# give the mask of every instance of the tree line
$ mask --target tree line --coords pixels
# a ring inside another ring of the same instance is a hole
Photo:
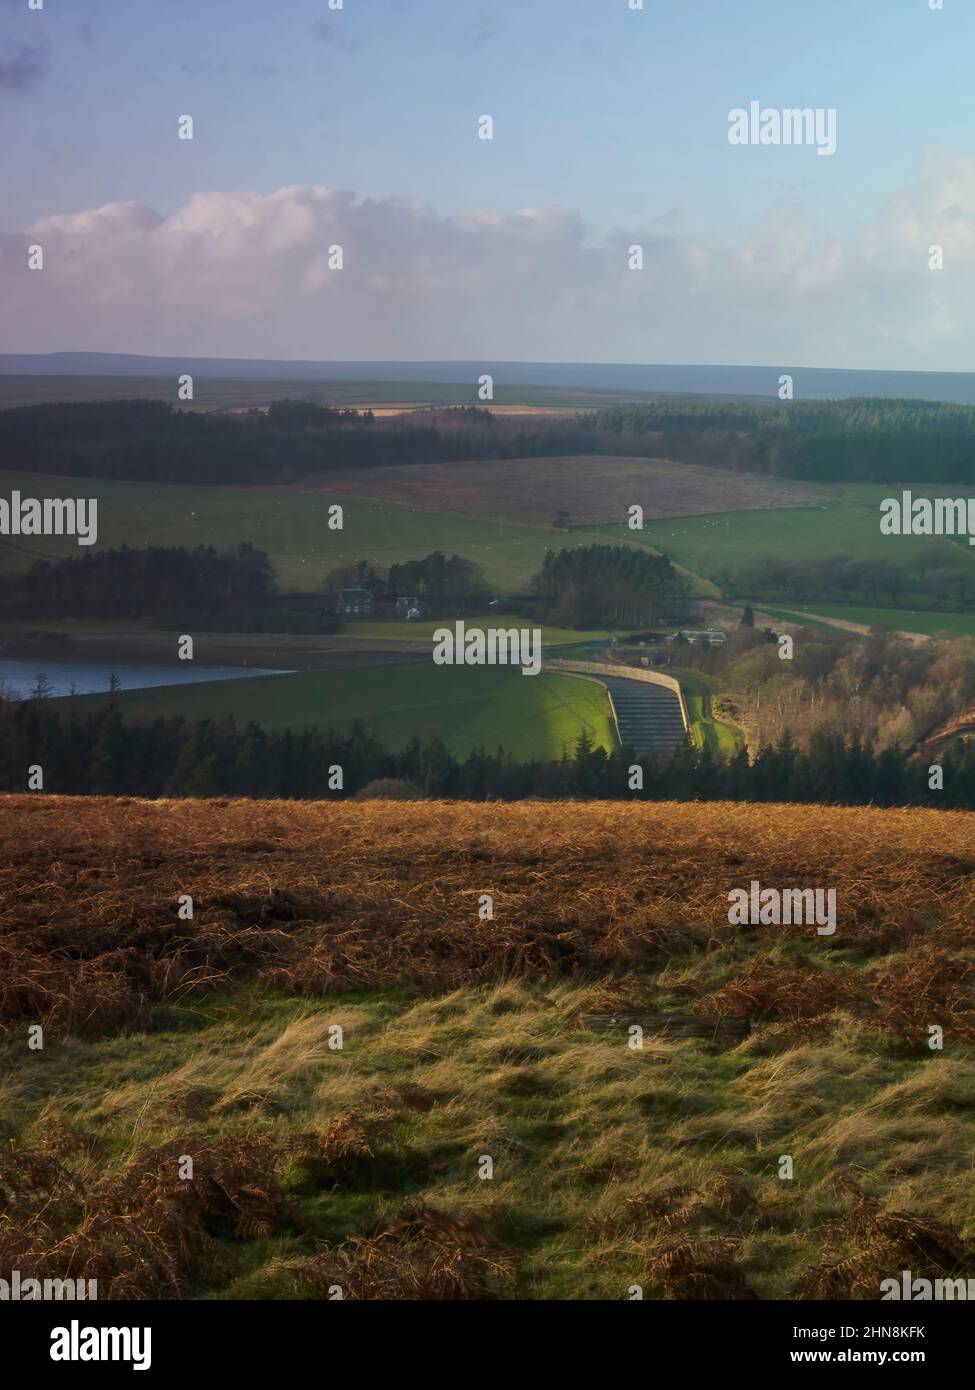
[[[477,406],[432,408],[388,417],[287,399],[272,402],[267,410],[202,413],[161,401],[131,400],[40,404],[0,410],[0,454],[7,468],[74,476],[216,485],[294,480],[331,470],[432,462],[467,463],[483,459],[590,454],[652,455],[807,480],[975,482],[975,408],[951,403],[901,399],[855,398],[830,401],[689,401],[666,399],[617,406],[564,418],[498,416]]]
[[[172,615],[182,623],[199,613],[221,614],[254,609],[269,601],[274,590],[273,570],[268,555],[245,541],[234,551],[218,552],[213,546],[121,548],[88,552],[56,561],[36,561],[25,572],[0,575],[0,609],[6,617],[51,618],[162,618]]]
[[[390,601],[402,596],[418,596],[435,605],[450,601],[462,603],[490,592],[481,567],[477,563],[455,554],[448,556],[438,550],[419,559],[396,563],[385,569],[363,559],[335,568],[327,574],[324,583],[325,589],[333,592],[343,588],[364,588],[376,599]]]
[[[120,548],[86,552],[55,561],[35,561],[26,571],[0,575],[0,618],[149,619],[205,628],[212,619],[232,630],[296,632],[334,631],[341,625],[333,610],[335,593],[341,588],[366,588],[377,600],[392,600],[401,595],[421,596],[433,605],[484,600],[490,591],[479,565],[460,556],[435,551],[420,559],[392,565],[387,571],[363,559],[331,570],[318,592],[278,594],[270,556],[246,541],[234,550],[219,552],[212,546]]]
[[[860,557],[842,553],[796,560],[768,557],[714,573],[725,592],[766,596],[779,596],[804,601],[818,599],[905,607],[912,604],[932,609],[968,609],[975,606],[975,573],[966,547],[945,539],[925,553],[907,552],[899,563],[872,557]],[[891,626],[897,626],[897,614],[891,613]]]
[[[944,755],[944,790],[930,790],[927,764],[895,748],[875,751],[855,734],[819,730],[801,750],[786,733],[776,744],[762,747],[752,762],[744,751],[724,763],[687,746],[663,761],[621,749],[609,754],[581,737],[574,751],[555,761],[517,761],[501,749],[456,759],[439,739],[411,739],[402,751],[389,751],[359,723],[343,731],[314,729],[270,731],[252,722],[240,728],[233,719],[189,721],[180,716],[144,722],[126,721],[114,696],[101,707],[73,713],[69,702],[38,698],[0,704],[0,791],[27,791],[30,768],[41,768],[45,793],[88,795],[315,799],[356,796],[378,780],[395,780],[424,796],[468,800],[537,798],[721,800],[975,809],[975,744],[964,743]]]
[[[975,406],[912,399],[852,398],[820,401],[657,401],[615,406],[576,417],[581,426],[601,435],[607,431],[623,439],[654,436],[661,455],[689,462],[714,463],[743,470],[812,481],[835,480],[889,482],[975,482]]]
[[[287,482],[332,470],[409,464],[597,452],[600,444],[593,432],[570,419],[563,422],[492,416],[489,412],[465,407],[378,418],[368,411],[338,410],[287,400],[273,403],[267,411],[208,413],[179,409],[164,401],[122,400],[105,402],[51,403],[0,410],[0,455],[6,468],[66,476],[205,485]]]
[[[549,621],[571,627],[583,628],[609,623],[651,627],[672,610],[676,599],[683,595],[685,586],[668,558],[637,547],[595,544],[547,551],[540,569],[533,578],[532,589],[543,603],[542,616]]]

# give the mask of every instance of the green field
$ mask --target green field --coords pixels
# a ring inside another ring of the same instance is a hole
[[[806,628],[826,632],[834,632],[838,630],[836,623],[807,617],[799,617],[796,610],[782,608],[755,603],[754,607],[756,612],[780,621],[791,629],[795,625],[800,624]],[[847,636],[853,635],[847,630]]]
[[[525,588],[550,547],[591,543],[595,535],[580,531],[569,538],[550,529],[462,517],[452,514],[330,496],[325,476],[320,487],[199,487],[57,477],[35,473],[5,472],[4,490],[19,489],[23,497],[81,496],[98,498],[98,546],[193,546],[204,544],[226,551],[248,540],[271,555],[280,586],[309,592],[320,585],[330,569],[363,558],[382,568],[438,550],[478,562],[491,585],[503,594]],[[72,537],[27,537],[16,547],[0,546],[0,564],[21,569],[35,558],[54,558],[86,552]],[[338,499],[344,507],[343,531],[328,530],[328,506]]]
[[[815,561],[838,553],[895,562],[931,552],[931,548],[949,546],[958,564],[975,563],[975,556],[944,537],[883,537],[879,528],[881,499],[898,494],[902,485],[884,484],[828,485],[803,484],[822,495],[822,504],[812,507],[748,510],[649,520],[642,532],[629,532],[625,527],[601,528],[606,538],[612,533],[662,550],[671,560],[698,575],[720,583],[726,575],[749,564],[766,560]],[[913,486],[915,496],[942,496],[959,491],[955,485]]]
[[[897,630],[934,636],[946,634],[952,637],[975,637],[975,614],[850,605],[822,602],[815,602],[809,605],[797,604],[774,608],[761,605],[761,611],[777,617],[794,617],[798,613],[813,613],[820,616],[868,626],[881,625]]]
[[[233,716],[240,725],[253,720],[269,730],[306,727],[345,728],[358,718],[388,749],[401,750],[415,733],[423,739],[439,736],[455,755],[462,757],[480,748],[493,752],[500,745],[519,759],[560,757],[564,750],[571,753],[581,732],[587,732],[593,744],[611,750],[617,743],[606,692],[593,682],[558,674],[525,675],[506,667],[442,667],[420,663],[378,670],[306,673],[163,687],[122,693],[118,698],[124,716],[148,719],[181,715],[190,720]],[[65,698],[64,703],[82,710],[108,699],[102,695]]]
[[[330,495],[325,474],[320,487],[288,486],[214,488],[61,478],[35,473],[8,472],[4,487],[29,496],[76,494],[98,497],[99,545],[210,545],[226,550],[248,540],[269,553],[281,588],[313,591],[333,568],[364,558],[381,568],[438,550],[462,555],[480,565],[489,583],[500,595],[525,589],[549,548],[594,542],[642,544],[659,549],[693,578],[696,592],[713,596],[744,566],[774,560],[815,561],[837,554],[896,562],[931,554],[935,546],[958,567],[975,563],[975,552],[944,538],[881,536],[879,502],[897,489],[890,485],[808,485],[823,498],[820,506],[737,511],[650,520],[642,532],[607,525],[561,534],[548,528],[343,497],[344,530],[330,531],[327,524]],[[911,631],[971,635],[975,630],[975,615],[812,602],[807,609],[857,622],[882,622]],[[72,538],[44,537],[0,545],[0,568],[23,568],[33,559],[85,553]],[[376,636],[409,636],[411,625],[394,624],[356,625],[349,631]],[[553,632],[544,639],[550,643],[579,640],[580,634]],[[942,495],[945,487],[913,488],[917,495]]]
[[[740,737],[737,730],[714,715],[710,707],[710,695],[719,691],[718,683],[702,672],[674,668],[667,671],[679,681],[684,698],[694,746],[700,750],[706,749],[717,758],[727,758],[733,756],[740,746]]]

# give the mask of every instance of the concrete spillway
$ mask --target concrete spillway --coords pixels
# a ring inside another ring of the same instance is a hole
[[[639,754],[652,753],[666,756],[688,740],[688,723],[683,696],[678,682],[666,674],[603,662],[556,658],[545,660],[544,667],[596,681],[606,689],[613,705],[623,744]]]
[[[668,754],[687,741],[679,700],[674,692],[664,687],[624,678],[604,676],[600,678],[608,690],[616,710],[622,742],[639,753]]]

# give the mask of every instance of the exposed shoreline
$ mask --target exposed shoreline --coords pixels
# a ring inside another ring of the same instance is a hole
[[[194,661],[202,666],[283,667],[298,671],[355,669],[372,666],[390,666],[430,659],[430,643],[413,640],[350,637],[325,634],[238,633],[194,632]],[[42,631],[26,629],[0,632],[0,655],[7,658],[57,661],[130,662],[169,665],[176,661],[180,633],[150,630],[84,630]]]

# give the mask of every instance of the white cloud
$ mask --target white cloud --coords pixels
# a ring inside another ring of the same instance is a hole
[[[0,236],[0,351],[21,352],[81,349],[155,354],[330,358],[433,358],[750,363],[958,370],[975,368],[975,156],[941,152],[925,157],[911,186],[898,192],[852,237],[824,235],[803,209],[780,209],[762,219],[739,244],[729,247],[709,236],[683,237],[632,228],[596,245],[578,213],[554,207],[447,217],[419,199],[360,200],[347,191],[301,184],[270,192],[200,193],[168,218],[131,202],[44,218],[20,233]],[[645,270],[627,270],[627,247],[635,241],[645,245]],[[928,247],[936,241],[945,247],[945,271],[928,270]],[[45,270],[27,271],[26,247],[44,245]],[[345,269],[328,270],[327,249],[334,243],[344,247]]]

